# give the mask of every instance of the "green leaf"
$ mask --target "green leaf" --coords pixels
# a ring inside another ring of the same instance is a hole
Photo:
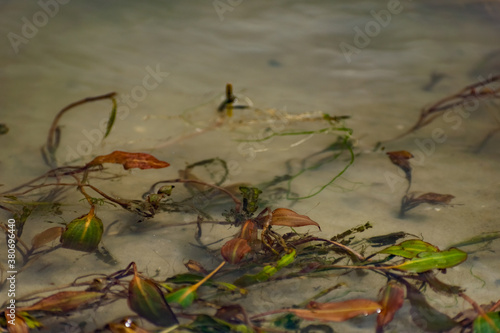
[[[138,273],[134,262],[134,278],[129,282],[128,301],[129,308],[145,319],[156,325],[164,327],[170,327],[178,324],[177,318],[166,301],[160,289],[153,280],[141,278]]]
[[[183,307],[184,308],[186,308],[191,305],[196,298],[197,298],[197,292],[192,290],[188,287],[184,288],[182,288],[174,292],[170,293],[165,296],[165,299],[170,303],[177,303]]]
[[[415,257],[419,254],[423,252],[437,252],[440,250],[435,246],[423,241],[416,239],[408,240],[396,245],[386,248],[378,253],[385,254],[389,254],[399,256],[410,259]]]
[[[112,100],[113,106],[109,119],[107,123],[106,134],[105,132],[104,138],[106,138],[110,133],[116,118],[117,108],[117,103],[115,98],[113,97],[110,99]]]
[[[445,251],[437,252],[424,252],[420,253],[417,257],[403,263],[395,266],[391,266],[391,268],[405,271],[409,272],[420,273],[428,271],[434,269],[443,269],[452,267],[457,265],[461,263],[467,259],[467,253],[455,248],[450,249]]]
[[[89,213],[70,222],[61,236],[62,247],[79,251],[90,252],[96,250],[103,234],[103,223],[94,213],[94,208],[92,207]]]
[[[252,275],[251,274],[247,274],[237,279],[234,283],[236,286],[243,287],[249,286],[261,282],[266,281],[284,267],[285,267],[294,261],[297,252],[293,249],[290,253],[286,254],[277,262],[276,266],[271,266],[269,265],[264,267],[261,271],[256,274]]]
[[[486,318],[480,315],[474,320],[473,325],[473,333],[500,333],[500,312],[491,312],[486,314]]]

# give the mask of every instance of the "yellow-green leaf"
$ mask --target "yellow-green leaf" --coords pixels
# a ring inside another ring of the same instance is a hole
[[[378,253],[395,255],[410,259],[415,257],[419,254],[423,252],[437,252],[440,250],[436,246],[420,240],[418,239],[414,239],[412,240],[408,240],[401,243],[397,245],[391,246]]]
[[[80,251],[89,252],[96,250],[103,234],[103,223],[94,213],[94,208],[92,207],[89,213],[70,222],[67,226],[60,239],[63,248],[66,248]]]
[[[390,267],[392,268],[404,271],[418,273],[422,273],[434,269],[444,269],[452,267],[457,265],[461,263],[467,259],[467,253],[455,248],[450,249],[445,251],[437,252],[422,252],[416,257],[401,264]]]
[[[166,295],[166,300],[171,303],[177,303],[183,307],[184,308],[186,308],[191,305],[196,298],[197,298],[197,294],[196,291],[188,287],[185,287],[173,292]]]

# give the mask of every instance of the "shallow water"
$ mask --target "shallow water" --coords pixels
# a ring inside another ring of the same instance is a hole
[[[123,171],[120,166],[109,166],[110,171],[125,176],[112,182],[97,182],[111,195],[137,200],[156,180],[176,178],[185,165],[216,156],[231,163],[231,174],[227,183],[247,182],[256,185],[290,172],[298,172],[302,157],[321,151],[334,141],[338,133],[278,137],[254,145],[236,140],[257,139],[264,129],[306,130],[323,128],[324,122],[293,122],[291,116],[319,111],[335,115],[349,115],[346,126],[353,129],[356,156],[354,164],[333,184],[311,199],[291,201],[281,197],[270,203],[274,207],[290,207],[320,223],[322,232],[309,228],[310,232],[323,238],[369,221],[375,226],[361,235],[366,237],[402,231],[419,236],[440,248],[484,232],[498,231],[499,202],[498,147],[500,136],[493,137],[478,154],[475,150],[488,131],[498,126],[499,106],[483,106],[468,117],[456,116],[453,121],[440,118],[425,128],[403,138],[385,143],[385,151],[405,149],[415,154],[412,191],[448,193],[456,196],[451,207],[421,206],[408,213],[406,219],[398,219],[399,202],[407,186],[395,166],[391,164],[383,150],[373,151],[376,142],[396,137],[414,124],[421,108],[482,78],[499,73],[499,6],[491,2],[432,3],[404,1],[392,8],[394,2],[301,1],[228,1],[223,13],[210,1],[136,3],[131,1],[74,1],[45,8],[35,2],[3,1],[0,5],[0,56],[2,85],[1,120],[11,130],[0,138],[2,149],[0,172],[3,189],[10,189],[48,171],[39,154],[54,116],[63,106],[83,98],[113,91],[118,92],[118,116],[109,138],[102,138],[110,107],[109,101],[87,104],[63,117],[61,145],[57,154],[60,164],[82,165],[94,157],[115,150],[148,152],[172,165],[168,169]],[[93,273],[112,273],[134,260],[145,275],[165,277],[185,271],[183,263],[192,258],[212,270],[221,260],[217,250],[212,254],[185,243],[194,241],[195,227],[165,227],[171,224],[197,220],[194,214],[164,213],[138,225],[136,216],[116,207],[98,207],[99,215],[108,229],[102,241],[120,263],[113,267],[77,251],[59,250],[41,258],[17,276],[18,295],[42,288],[69,283],[76,277]],[[302,290],[299,303],[332,284],[346,282],[353,291],[348,297],[374,297],[385,282],[374,274],[362,276],[352,274],[285,282],[276,289],[274,283],[255,290],[245,299],[234,298],[252,314],[297,304],[297,299],[280,290]],[[442,280],[462,286],[480,304],[497,300],[491,291],[498,290],[500,267],[495,255],[500,249],[499,240],[470,255],[467,262],[449,270]],[[36,233],[84,214],[88,208],[72,189],[63,194],[62,216],[41,210],[29,219],[22,238],[28,243]],[[291,190],[303,196],[315,191],[348,163],[347,153],[337,161],[303,174],[293,182]],[[68,332],[78,331],[73,324],[85,320],[85,332],[132,312],[123,304],[72,317]],[[236,95],[263,112],[235,109],[235,116],[214,127],[226,83],[233,83]],[[470,306],[461,300],[432,294],[431,303],[451,316]],[[354,332],[373,331],[374,319],[370,317],[331,325],[335,330]],[[202,242],[210,243],[237,231],[226,226],[205,227]],[[411,325],[406,306],[386,331],[403,332]],[[270,120],[271,109],[286,113],[290,118]],[[432,72],[445,76],[434,85],[430,85]],[[55,332],[63,329],[57,324],[45,323]],[[431,141],[437,128],[445,135]],[[357,36],[359,29],[369,31],[365,38]],[[12,216],[1,210],[3,221]],[[322,301],[342,296],[341,291]],[[219,250],[222,242],[211,247]]]

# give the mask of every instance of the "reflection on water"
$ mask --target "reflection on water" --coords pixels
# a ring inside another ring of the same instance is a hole
[[[431,2],[391,1],[384,2],[276,1],[272,3],[261,1],[119,2],[75,1],[3,2],[0,7],[2,97],[0,101],[2,120],[10,130],[2,137],[1,182],[5,191],[49,171],[39,155],[54,116],[63,106],[83,98],[116,91],[118,105],[114,129],[104,140],[111,104],[108,100],[85,104],[61,118],[61,141],[57,154],[59,165],[83,165],[96,156],[117,150],[147,152],[171,164],[167,169],[123,171],[120,166],[107,166],[106,179],[95,179],[93,184],[119,199],[138,200],[157,180],[178,178],[187,165],[216,157],[226,162],[229,171],[224,185],[245,183],[269,188],[264,198],[271,207],[288,207],[317,221],[323,230],[304,229],[319,237],[331,236],[368,221],[374,226],[359,238],[404,231],[442,248],[479,234],[498,231],[498,136],[492,136],[478,154],[474,152],[488,132],[500,126],[498,105],[489,102],[467,114],[457,113],[438,117],[431,124],[403,138],[385,143],[383,149],[374,150],[376,142],[391,139],[408,130],[417,120],[420,109],[479,80],[499,73],[498,6],[497,2]],[[103,244],[118,263],[115,267],[91,255],[59,249],[34,261],[17,276],[18,293],[23,296],[34,290],[66,284],[85,274],[115,272],[134,260],[145,275],[162,278],[186,271],[183,263],[192,258],[211,270],[221,261],[218,250],[225,241],[210,246],[213,252],[188,244],[195,243],[196,226],[170,227],[166,225],[196,222],[196,214],[182,210],[160,213],[153,219],[136,224],[138,217],[108,203],[97,208],[105,229]],[[323,279],[293,279],[252,290],[247,298],[232,298],[252,314],[298,304],[331,284],[346,283],[352,297],[373,297],[385,281],[374,274],[358,275],[351,273],[345,276],[322,275]],[[490,292],[498,287],[498,264],[493,255],[500,248],[496,239],[482,249],[475,247],[465,263],[449,270],[443,281],[464,287],[479,304],[495,301]],[[40,204],[26,224],[22,239],[28,243],[40,231],[66,223],[89,211],[80,194],[68,188],[53,199],[62,203],[57,209]],[[407,185],[384,151],[408,150],[414,154],[412,191],[453,194],[452,206],[423,206],[408,212],[405,219],[398,219],[399,205]],[[123,304],[75,317],[73,322],[86,321],[85,332],[132,312]],[[316,195],[304,200],[287,200],[286,196],[308,196],[318,191],[349,164],[351,154],[331,149],[346,133],[344,126],[354,131],[350,141],[356,155],[353,165],[340,177]],[[231,81],[235,95],[252,108],[234,109],[231,119],[216,111],[224,97],[224,86]],[[433,293],[429,303],[452,316],[470,306]],[[234,235],[237,229],[216,225],[204,228],[201,239],[205,245]],[[373,331],[374,318],[332,325],[342,331]],[[221,212],[230,207],[227,200],[210,198],[212,218],[222,220]],[[406,305],[390,326],[401,333],[410,323]],[[195,175],[207,180],[218,175],[218,170],[198,167]],[[187,194],[194,189],[177,183],[173,193]],[[336,123],[323,118],[323,114],[351,117]],[[282,290],[304,290],[300,298]],[[275,184],[276,176],[297,176]],[[38,193],[25,200],[43,201]],[[269,137],[277,132],[302,133]],[[343,297],[342,291],[322,301]],[[3,222],[13,215],[2,210]],[[0,204],[20,209],[14,202]],[[70,325],[67,332],[79,331]]]

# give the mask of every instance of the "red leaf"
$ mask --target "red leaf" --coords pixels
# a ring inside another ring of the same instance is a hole
[[[380,303],[365,299],[355,299],[341,302],[324,303],[310,302],[307,309],[291,309],[285,310],[307,320],[315,320],[341,322],[350,319],[359,315],[368,315],[380,311],[381,307]]]
[[[317,226],[321,230],[319,224],[312,220],[308,217],[304,215],[297,214],[297,213],[289,209],[283,208],[278,208],[272,212],[272,216],[271,225],[278,225],[292,227],[298,227],[312,225]]]
[[[145,153],[131,153],[120,151],[115,151],[107,155],[103,155],[95,157],[92,161],[87,164],[86,167],[98,165],[105,163],[111,163],[122,164],[125,170],[132,168],[149,169],[153,168],[156,169],[168,167],[170,164],[166,162],[158,160],[153,156],[149,154]]]
[[[225,243],[221,250],[221,254],[226,261],[232,264],[236,264],[240,262],[246,254],[252,250],[248,244],[247,240],[240,238],[235,238]]]
[[[380,293],[380,302],[382,309],[377,318],[377,332],[383,332],[383,327],[392,321],[396,312],[402,307],[404,300],[404,290],[398,285],[394,283],[390,282],[386,286]]]

